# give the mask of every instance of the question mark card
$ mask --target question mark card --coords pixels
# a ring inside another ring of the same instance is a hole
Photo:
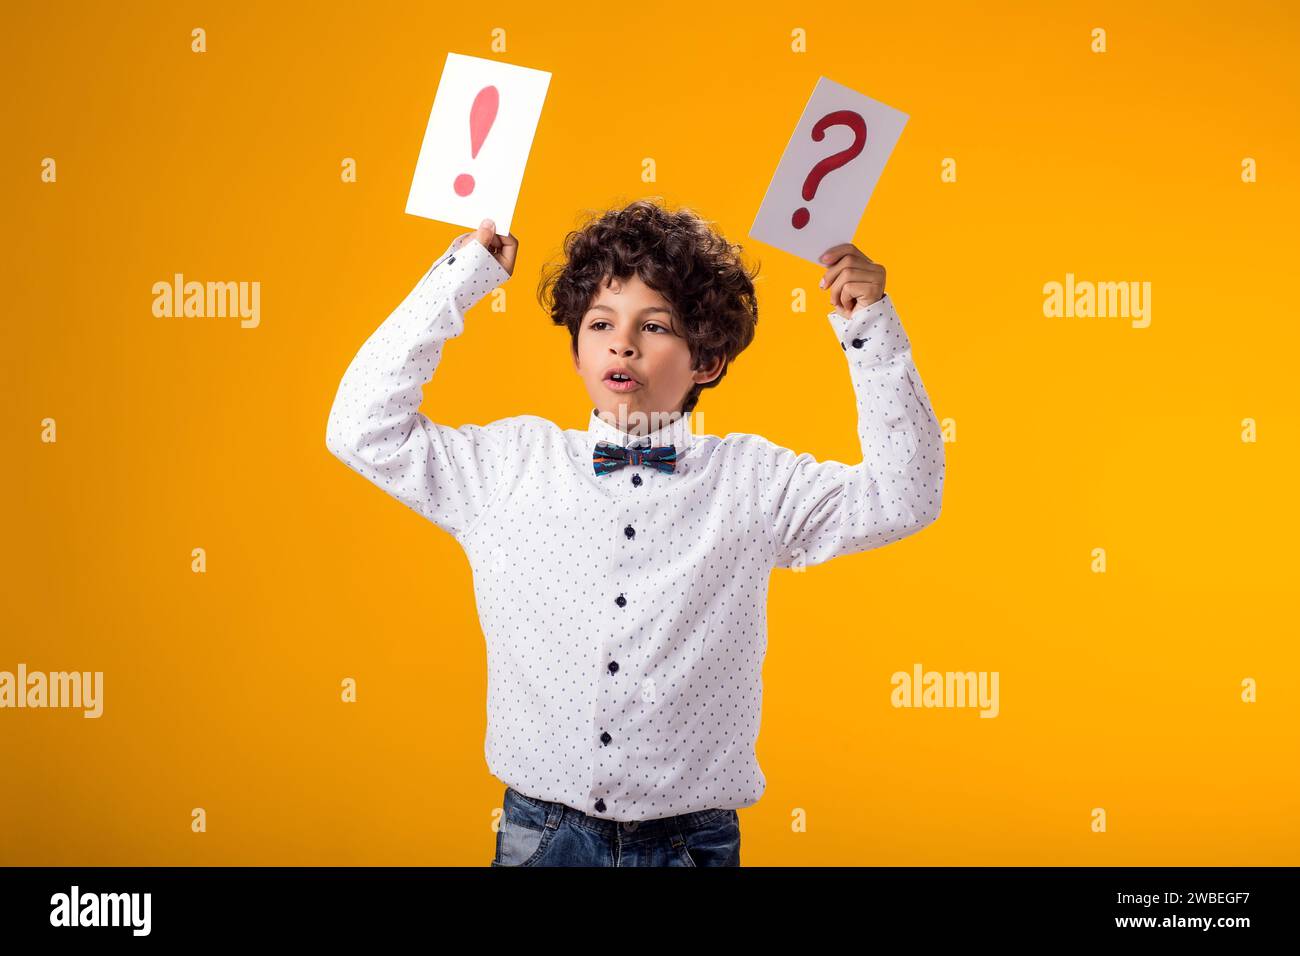
[[[820,265],[819,258],[828,248],[852,240],[868,201],[908,119],[908,115],[821,76],[786,147],[748,236]]]
[[[497,234],[509,234],[523,175],[551,77],[549,72],[448,52],[419,155],[406,206],[407,213],[476,229],[484,217],[495,220]]]

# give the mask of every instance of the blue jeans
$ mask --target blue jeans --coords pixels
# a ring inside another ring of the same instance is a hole
[[[564,804],[528,797],[507,786],[496,841],[496,854],[491,866],[740,866],[740,834],[736,810],[719,808],[649,820],[620,822],[590,816]]]

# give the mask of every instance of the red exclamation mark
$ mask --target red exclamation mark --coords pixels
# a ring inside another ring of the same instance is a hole
[[[499,94],[496,86],[486,86],[477,93],[473,102],[470,113],[471,157],[476,157],[494,122],[498,111],[499,101]],[[469,173],[462,173],[457,176],[454,183],[454,191],[461,197],[469,195],[475,187],[475,180]]]

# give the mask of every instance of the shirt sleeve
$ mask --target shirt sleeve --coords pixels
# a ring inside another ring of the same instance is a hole
[[[912,356],[910,343],[887,293],[882,299],[854,311],[847,320],[834,312],[828,314],[847,359],[857,404],[857,429],[863,460],[855,466],[832,460],[818,461],[809,453],[798,454],[761,438],[758,468],[764,487],[764,502],[774,541],[774,567],[814,566],[836,557],[877,548],[907,536],[935,521],[940,513],[945,469],[945,455],[940,428]]]
[[[455,428],[433,422],[419,410],[424,390],[439,364],[444,342],[464,331],[464,313],[510,275],[482,244],[471,238],[458,250],[447,249],[400,304],[363,345],[344,374],[328,418],[326,444],[329,451],[376,486],[458,538],[475,524],[494,498],[517,419],[505,419],[483,426],[468,424]]]

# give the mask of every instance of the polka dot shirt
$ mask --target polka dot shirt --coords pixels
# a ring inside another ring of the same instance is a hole
[[[755,434],[693,435],[688,415],[647,436],[631,436],[591,411],[586,427],[567,429],[531,414],[457,428],[433,422],[419,411],[423,389],[438,367],[444,342],[463,333],[463,313],[509,276],[483,246],[474,240],[444,255],[364,344],[346,371],[328,420],[327,448],[358,473],[457,539],[469,558],[488,662],[486,761],[493,775],[522,793],[615,821],[636,821],[714,808],[740,808],[757,802],[766,786],[754,752],[760,723],[768,583],[772,569],[809,566],[894,542],[935,521],[940,510],[946,461],[939,427],[889,295],[846,318],[828,314],[847,360],[857,401],[862,463],[851,465],[794,452]],[[678,459],[672,474],[632,463],[600,476],[592,465],[595,444],[603,440],[625,447],[675,445]]]

